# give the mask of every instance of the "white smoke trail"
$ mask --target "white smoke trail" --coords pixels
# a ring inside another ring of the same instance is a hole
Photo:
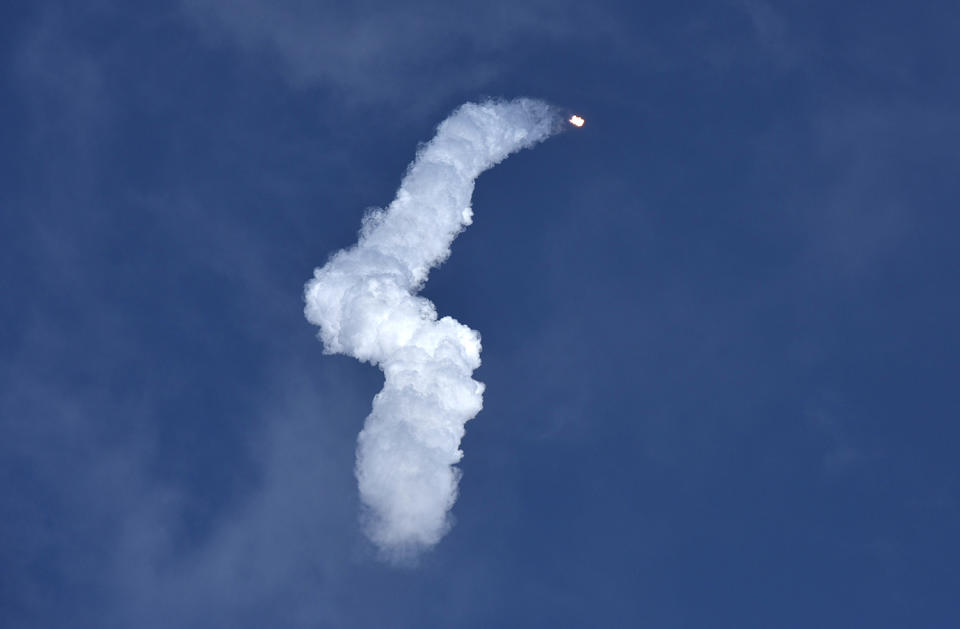
[[[358,438],[356,472],[361,497],[368,510],[367,533],[376,544],[394,558],[410,557],[439,541],[450,527],[449,511],[455,501],[460,472],[454,466],[463,456],[459,447],[465,424],[481,410],[484,386],[470,377],[480,363],[480,335],[449,316],[439,319],[431,301],[415,295],[426,281],[429,271],[449,257],[451,241],[473,220],[470,202],[476,177],[514,152],[544,140],[562,127],[562,118],[552,107],[540,101],[520,99],[511,102],[466,103],[439,125],[436,136],[418,152],[390,206],[366,217],[356,246],[336,253],[305,287],[306,319],[320,327],[319,335],[328,353],[342,353],[380,366],[386,379]]]

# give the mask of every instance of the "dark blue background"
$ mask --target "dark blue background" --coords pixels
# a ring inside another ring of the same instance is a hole
[[[960,142],[960,12],[952,2],[787,2],[577,3],[561,0],[496,4],[186,0],[180,3],[6,3],[0,16],[0,264],[0,623],[5,627],[437,627],[545,626],[748,627],[960,627],[958,424],[957,147]],[[382,381],[379,371],[348,358],[324,356],[302,314],[302,285],[331,252],[353,243],[365,208],[388,204],[416,147],[457,104],[489,95],[541,97],[584,114],[588,125],[513,157],[478,181],[474,220],[425,289],[440,309],[483,333],[485,406],[464,439],[463,480],[454,530],[412,570],[385,566],[358,529],[353,457],[356,434]]]

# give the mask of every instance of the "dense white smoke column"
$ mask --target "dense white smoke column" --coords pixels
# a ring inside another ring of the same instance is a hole
[[[386,379],[358,438],[356,473],[361,497],[368,509],[367,531],[374,543],[394,557],[410,556],[435,543],[450,529],[449,511],[456,499],[459,471],[454,465],[463,457],[459,446],[466,424],[482,407],[483,385],[470,377],[480,363],[480,335],[449,316],[439,319],[431,301],[415,295],[426,281],[429,271],[449,257],[451,241],[472,221],[470,203],[476,177],[514,152],[544,140],[562,127],[564,121],[552,107],[538,100],[520,100],[463,105],[439,125],[436,136],[418,152],[390,206],[366,217],[357,245],[334,255],[306,286],[306,318],[320,327],[319,335],[328,353],[342,353],[380,366]]]

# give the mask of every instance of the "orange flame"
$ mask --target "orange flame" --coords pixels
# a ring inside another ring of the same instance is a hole
[[[581,127],[585,124],[585,119],[578,115],[573,115],[569,118],[569,122],[573,125],[577,127]]]

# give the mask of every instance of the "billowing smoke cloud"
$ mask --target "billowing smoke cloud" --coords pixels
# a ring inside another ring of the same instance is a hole
[[[462,457],[460,446],[465,424],[481,410],[484,385],[470,377],[480,363],[481,344],[478,333],[448,316],[438,318],[433,302],[416,295],[431,271],[449,256],[451,243],[472,220],[470,203],[476,177],[514,152],[540,142],[562,128],[562,119],[554,109],[539,100],[520,100],[463,105],[439,125],[436,136],[419,151],[391,205],[366,217],[357,244],[334,255],[306,286],[306,319],[320,327],[319,335],[327,352],[345,354],[380,366],[386,378],[383,390],[374,398],[372,409],[358,438],[356,471],[361,499],[367,507],[367,533],[375,543],[392,557],[408,557],[438,542],[450,527],[449,511],[455,501],[460,473],[454,466]]]

